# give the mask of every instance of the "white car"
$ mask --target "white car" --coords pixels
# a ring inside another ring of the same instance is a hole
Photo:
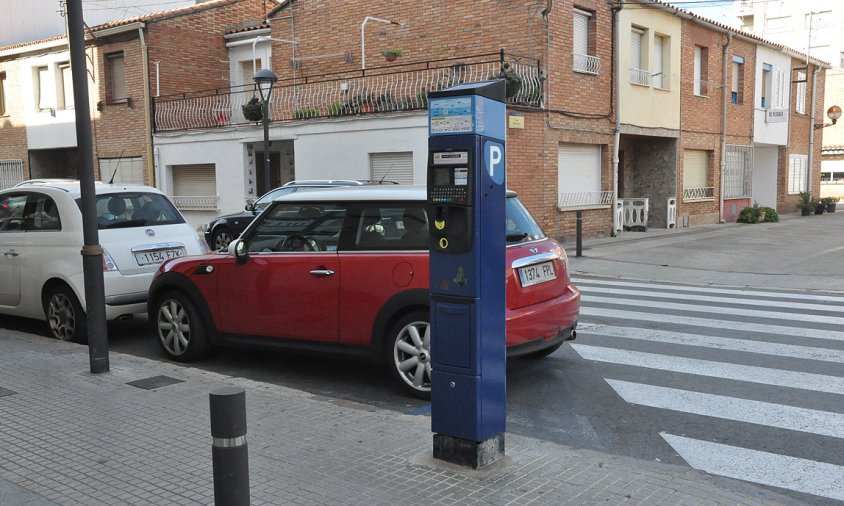
[[[84,342],[86,338],[85,297],[82,256],[83,236],[80,183],[73,180],[45,180],[28,182],[0,192],[0,313],[47,320],[52,334],[57,339]],[[147,311],[147,293],[155,271],[163,260],[180,256],[207,253],[208,247],[170,201],[157,189],[145,186],[96,183],[99,242],[102,247],[106,310],[107,320],[125,320]]]

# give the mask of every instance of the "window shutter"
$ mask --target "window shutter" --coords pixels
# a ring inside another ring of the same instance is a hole
[[[141,157],[130,157],[132,158],[112,159],[99,159],[100,175],[100,180],[107,182],[114,176],[113,182],[120,184],[136,184],[141,185],[145,184],[143,160]]]
[[[377,182],[382,180],[398,182],[400,184],[413,184],[414,180],[413,159],[413,152],[395,152],[393,153],[370,153],[370,179]]]
[[[197,164],[195,165],[175,165],[172,167],[173,181],[173,196],[217,196],[216,181],[216,173],[214,164]]]
[[[807,113],[806,112],[806,91],[807,89],[806,74],[802,72],[798,72],[797,77],[798,82],[796,88],[796,112],[803,114]]]
[[[122,53],[107,56],[109,64],[109,76],[111,81],[110,86],[111,95],[110,100],[118,100],[127,98],[125,75],[124,58]]]
[[[38,103],[38,109],[41,110],[49,109],[51,105],[49,90],[49,78],[48,67],[40,67],[37,69],[38,75],[38,88],[39,92]]]
[[[243,85],[254,85],[254,70],[262,70],[262,61],[258,59],[255,62],[255,66],[253,71],[253,61],[251,60],[241,61],[240,63],[243,77]]]
[[[808,159],[807,155],[791,154],[789,160],[789,174],[788,181],[789,187],[788,192],[791,194],[795,194],[807,190],[807,178],[808,174],[807,167],[807,163]]]
[[[69,64],[64,64],[60,67],[63,93],[63,107],[66,109],[74,108],[74,99],[71,69]]]
[[[558,193],[592,193],[601,191],[601,149],[600,145],[576,144],[560,144],[558,151]]]
[[[776,79],[775,90],[776,96],[775,103],[775,107],[781,109],[785,108],[785,98],[786,94],[785,85],[785,81],[786,81],[784,72],[781,70],[776,70]]]
[[[631,67],[635,69],[642,69],[642,61],[641,57],[642,53],[642,45],[643,31],[634,28],[631,32]]]
[[[707,172],[708,158],[707,152],[702,150],[684,150],[684,157],[683,182],[683,189],[694,188],[700,188],[707,187],[708,176]]]
[[[654,39],[654,74],[652,83],[654,87],[660,88],[664,88],[664,77],[663,54],[665,38],[657,35]]]
[[[576,9],[574,15],[573,53],[577,54],[586,55],[588,54],[588,24],[589,16]]]

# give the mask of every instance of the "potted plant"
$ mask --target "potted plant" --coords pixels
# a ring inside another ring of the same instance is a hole
[[[327,110],[329,116],[340,116],[345,114],[344,105],[343,103],[334,103],[328,105]]]
[[[242,111],[245,118],[249,121],[260,121],[263,116],[263,104],[258,98],[253,96],[247,103],[242,105]]]
[[[796,207],[801,210],[801,216],[808,216],[812,214],[816,207],[816,202],[812,197],[811,193],[807,192],[800,192],[798,202],[796,203]]]
[[[814,205],[815,205],[814,209],[814,213],[817,215],[822,215],[826,209],[826,207],[822,199],[813,199]]]
[[[402,50],[397,48],[393,48],[395,49],[390,49],[386,50],[382,53],[387,61],[391,62],[395,61],[398,57],[402,55]]]
[[[834,197],[825,197],[821,199],[825,209],[829,213],[834,213],[836,209],[836,206],[840,199],[841,198],[836,196]]]
[[[506,88],[505,95],[508,100],[516,96],[520,91],[522,84],[522,80],[521,76],[511,69],[509,63],[502,63],[501,70],[497,77],[505,80],[505,84]]]
[[[293,119],[305,119],[313,117],[317,117],[319,114],[317,110],[313,108],[302,108],[304,109],[293,110]]]

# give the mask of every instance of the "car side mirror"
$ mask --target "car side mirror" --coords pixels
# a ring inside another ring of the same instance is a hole
[[[230,243],[229,248],[229,252],[233,254],[238,264],[243,264],[248,260],[249,256],[249,252],[246,243],[241,239],[236,239]]]
[[[255,210],[255,206],[254,203],[247,203],[245,206],[245,210],[248,211],[253,212],[253,214]]]

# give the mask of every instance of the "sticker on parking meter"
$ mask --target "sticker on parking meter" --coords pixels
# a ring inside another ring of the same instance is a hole
[[[485,168],[493,182],[500,185],[504,183],[505,171],[504,150],[504,146],[498,142],[486,141],[484,144],[484,158]]]
[[[468,185],[468,168],[454,168],[454,186],[464,186]]]
[[[472,103],[472,97],[449,97],[447,98],[441,98],[431,99],[429,105],[430,134],[442,134],[471,133],[474,127]]]

